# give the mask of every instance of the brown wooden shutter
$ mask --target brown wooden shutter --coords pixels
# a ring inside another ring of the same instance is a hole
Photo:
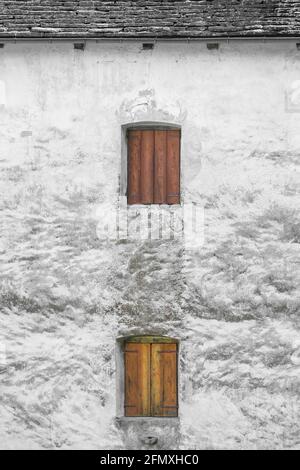
[[[128,134],[128,204],[136,204],[140,203],[141,196],[140,191],[140,168],[141,146],[141,142],[142,132],[138,130],[131,130]]]
[[[180,130],[168,130],[167,147],[167,204],[180,204]]]
[[[167,131],[163,130],[156,130],[155,133],[155,159],[154,182],[154,204],[166,204],[167,200]]]
[[[180,204],[180,130],[128,130],[128,204]]]
[[[177,344],[152,344],[151,353],[151,416],[174,417],[178,415],[177,386]]]
[[[141,156],[141,172],[140,176],[141,198],[141,204],[153,204],[154,168],[154,130],[142,130]]]
[[[125,416],[150,416],[150,344],[127,343],[125,349]]]

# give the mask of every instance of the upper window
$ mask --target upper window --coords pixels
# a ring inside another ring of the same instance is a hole
[[[177,385],[177,343],[167,339],[163,342],[158,338],[154,343],[152,339],[147,337],[142,340],[128,341],[125,344],[125,416],[138,417],[136,416],[169,417],[178,417]]]
[[[180,130],[169,129],[165,130],[157,129],[133,129],[128,131],[128,204],[180,204]]]

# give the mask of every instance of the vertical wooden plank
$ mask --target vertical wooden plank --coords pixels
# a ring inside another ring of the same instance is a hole
[[[153,192],[154,164],[154,130],[142,130],[141,153],[141,175],[140,179],[141,195],[141,204],[153,204]]]
[[[176,417],[178,413],[177,382],[177,344],[152,344],[151,347],[151,416]]]
[[[150,344],[127,343],[125,347],[125,416],[150,416]]]
[[[180,130],[169,130],[167,133],[167,204],[180,204]]]
[[[154,204],[167,204],[167,131],[163,130],[155,130],[155,151],[154,174]]]
[[[140,185],[140,169],[141,147],[141,131],[137,130],[129,130],[128,133],[128,204],[138,204],[141,202]]]

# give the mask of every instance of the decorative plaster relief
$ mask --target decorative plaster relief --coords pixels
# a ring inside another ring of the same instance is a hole
[[[147,89],[145,90],[141,90],[138,95],[132,98],[128,98],[123,101],[117,114],[119,119],[122,124],[132,122],[170,122],[181,124],[186,119],[187,113],[183,108],[179,100],[170,96],[164,96],[162,101],[157,98],[153,89]]]

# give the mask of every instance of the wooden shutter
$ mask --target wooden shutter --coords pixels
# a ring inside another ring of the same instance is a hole
[[[128,204],[180,204],[180,130],[130,130],[128,133]]]
[[[153,202],[154,167],[154,130],[142,130],[141,156],[141,172],[140,177],[141,197],[140,204],[152,204]]]
[[[125,349],[125,416],[150,416],[150,351],[151,345],[149,344],[133,343],[127,343]]]
[[[177,129],[168,131],[167,148],[167,201],[166,199],[167,204],[180,204],[180,133]]]
[[[151,416],[174,417],[178,415],[177,388],[177,344],[151,344]]]
[[[156,130],[155,133],[155,157],[154,180],[154,204],[166,204],[167,198],[167,131],[163,130]]]
[[[133,130],[128,133],[128,204],[136,204],[140,203],[141,194],[140,193],[140,164],[141,142],[142,132],[137,130]]]

